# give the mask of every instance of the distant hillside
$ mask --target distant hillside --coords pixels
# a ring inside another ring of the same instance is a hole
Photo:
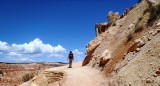
[[[1,62],[0,65],[0,86],[17,86],[23,83],[24,81],[23,82],[23,77],[27,74],[33,74],[35,76],[42,72],[44,70],[50,68],[62,66],[66,65],[66,63],[58,62],[46,62],[30,63],[9,63]]]

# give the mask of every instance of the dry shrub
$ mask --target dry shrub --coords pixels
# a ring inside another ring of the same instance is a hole
[[[127,41],[131,41],[133,38],[132,34],[130,33],[127,37]]]
[[[160,13],[160,4],[159,4],[155,6],[153,6],[153,7],[149,9],[150,15],[150,17],[148,21],[148,25],[151,25],[149,26],[153,25],[154,20],[156,20]]]
[[[144,26],[138,23],[137,25],[136,23],[135,29],[135,33],[140,32],[144,29]]]

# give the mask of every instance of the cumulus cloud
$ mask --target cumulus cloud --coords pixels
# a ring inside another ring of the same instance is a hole
[[[78,56],[84,53],[82,52],[81,52],[77,49],[76,49],[73,51],[74,55]]]
[[[0,41],[0,52],[3,51],[8,50],[9,49],[8,44],[9,43]]]
[[[0,41],[0,55],[2,55],[8,59],[9,60],[17,60],[17,61],[19,60],[24,62],[25,61],[32,61],[32,58],[45,57],[63,57],[66,52],[66,49],[62,46],[61,45],[53,46],[49,44],[45,44],[38,38],[37,38],[32,41],[28,43],[20,44],[12,44],[10,45],[6,42],[4,42]]]
[[[81,51],[77,49],[76,48],[73,52],[75,60],[75,61],[79,61],[83,60],[84,56],[84,53]]]

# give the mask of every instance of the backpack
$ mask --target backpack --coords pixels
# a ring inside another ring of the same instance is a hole
[[[73,53],[70,53],[69,55],[69,59],[73,59]]]

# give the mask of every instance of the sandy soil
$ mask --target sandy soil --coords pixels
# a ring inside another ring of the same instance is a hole
[[[89,66],[85,66],[83,67],[81,66],[82,62],[78,62],[73,64],[73,68],[68,68],[67,69],[68,65],[67,66],[59,67],[51,69],[49,69],[50,71],[57,70],[64,70],[65,74],[65,76],[61,83],[61,86],[98,86],[102,83],[100,81],[104,80],[103,79],[103,78],[100,71],[94,68],[92,68]]]
[[[68,65],[60,67],[52,68],[48,69],[44,71],[45,73],[45,74],[43,73],[36,77],[35,77],[31,80],[19,86],[100,86],[102,80],[103,81],[104,79],[100,71],[96,69],[89,66],[85,66],[83,67],[81,66],[82,62],[77,62],[75,63],[74,63],[72,68],[68,68]],[[64,74],[63,78],[59,81],[54,82],[54,80],[50,82],[49,83],[49,78],[47,77],[49,74],[49,77],[54,78],[59,78],[53,73],[57,73],[58,71],[58,73],[63,72]]]

